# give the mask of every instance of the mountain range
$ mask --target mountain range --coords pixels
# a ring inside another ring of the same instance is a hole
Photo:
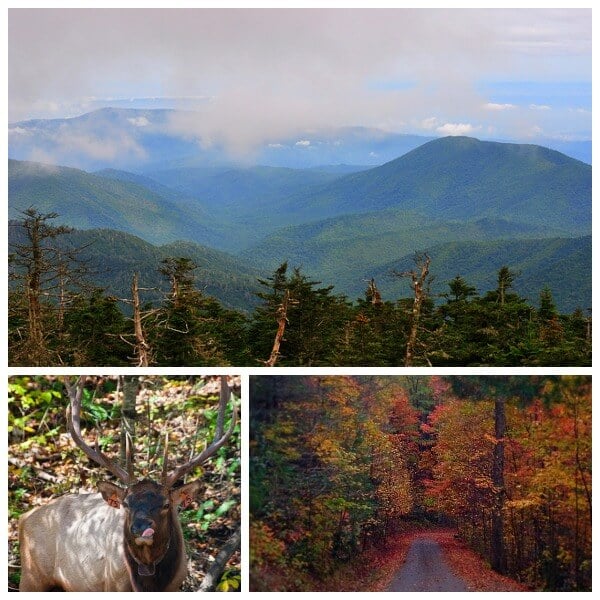
[[[244,167],[219,164],[158,164],[133,172],[106,168],[96,172],[17,160],[9,160],[9,216],[14,219],[28,207],[59,214],[58,221],[79,229],[103,230],[95,237],[113,240],[120,262],[126,256],[148,265],[148,255],[164,256],[164,252],[193,253],[200,265],[217,281],[227,281],[234,274],[242,278],[228,288],[227,305],[244,308],[251,307],[256,277],[266,275],[284,261],[303,268],[304,272],[352,298],[362,294],[366,279],[377,276],[390,300],[411,292],[389,276],[394,264],[403,265],[418,251],[428,250],[439,285],[459,274],[484,291],[494,285],[493,275],[504,264],[521,272],[521,287],[534,303],[545,284],[550,286],[562,311],[591,305],[591,166],[542,146],[489,142],[463,137],[433,139],[382,165],[338,165],[304,169],[281,167]],[[140,241],[123,248],[109,229],[140,238],[148,245],[142,253]],[[125,267],[114,264],[110,267],[121,272]],[[224,293],[215,286],[215,296]]]
[[[204,139],[191,133],[185,124],[204,118],[201,112],[167,109],[138,109],[114,107],[100,109],[72,118],[30,120],[10,123],[8,128],[9,156],[15,159],[64,165],[91,171],[107,168],[135,171],[214,166],[232,166],[241,159],[233,159],[226,146],[217,139]],[[269,139],[243,159],[251,164],[304,169],[333,164],[378,166],[386,163],[435,138],[430,136],[403,134],[365,127],[340,127],[327,129],[299,131],[293,136]],[[559,139],[539,138],[526,141],[557,150],[569,156],[590,164],[592,159],[591,140],[575,141]],[[521,143],[525,140],[508,140]]]

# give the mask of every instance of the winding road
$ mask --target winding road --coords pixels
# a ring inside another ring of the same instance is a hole
[[[440,546],[436,541],[425,538],[418,538],[411,545],[405,562],[402,567],[395,575],[387,591],[411,591],[422,592],[445,591],[469,591],[464,581],[456,577],[451,571],[446,563]]]

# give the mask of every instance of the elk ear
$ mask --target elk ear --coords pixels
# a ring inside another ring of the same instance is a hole
[[[104,500],[112,507],[118,509],[121,505],[128,491],[110,482],[102,482],[98,484],[98,490],[102,495]]]
[[[181,505],[183,509],[189,507],[202,487],[201,481],[197,480],[176,489],[172,492],[173,503],[178,506]]]

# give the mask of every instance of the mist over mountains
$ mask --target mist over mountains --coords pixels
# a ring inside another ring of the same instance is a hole
[[[9,124],[9,156],[15,159],[69,166],[89,171],[111,168],[138,172],[170,168],[245,165],[262,165],[303,169],[328,165],[382,165],[435,138],[420,135],[402,134],[369,127],[339,127],[315,130],[299,130],[292,136],[268,139],[249,153],[242,155],[233,155],[228,151],[225,139],[198,137],[187,131],[183,124],[194,120],[194,111],[152,108],[142,109],[113,107],[100,109],[73,118],[27,120]],[[509,141],[533,143],[554,149],[591,165],[591,140],[584,141],[544,138]]]

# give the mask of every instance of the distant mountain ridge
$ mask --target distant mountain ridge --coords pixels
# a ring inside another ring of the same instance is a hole
[[[187,119],[194,120],[196,113],[188,110],[152,108],[136,109],[115,106],[96,110],[76,117],[57,119],[37,119],[10,123],[8,127],[9,157],[13,159],[64,165],[91,171],[107,168],[140,172],[149,170],[208,166],[239,166],[239,159],[233,158],[225,146],[216,139],[209,144],[190,132],[182,125]],[[271,139],[255,148],[250,158],[251,164],[293,168],[308,168],[339,164],[376,166],[390,161],[437,137],[385,131],[380,129],[364,127],[339,127],[300,132],[296,135]],[[571,141],[544,138],[534,142],[591,164],[591,140]]]
[[[197,264],[196,285],[204,293],[218,299],[224,306],[250,312],[259,302],[256,293],[261,290],[258,280],[269,276],[274,270],[188,241],[156,246],[128,233],[105,229],[74,230],[61,238],[67,248],[85,248],[79,256],[90,268],[92,282],[117,298],[129,298],[132,275],[139,272],[143,301],[158,300],[169,285],[158,272],[161,261],[169,257],[185,257]],[[581,238],[511,239],[479,241],[455,241],[422,248],[432,257],[431,274],[435,277],[430,291],[434,296],[448,291],[448,282],[459,274],[482,294],[495,288],[497,272],[501,266],[509,266],[517,275],[514,285],[515,291],[537,306],[540,292],[545,286],[550,288],[559,311],[569,313],[579,307],[585,311],[591,304],[591,236]],[[302,268],[303,273],[328,285],[335,285],[335,293],[347,295],[351,301],[363,296],[369,280],[374,278],[384,299],[392,301],[411,296],[409,282],[392,274],[414,268],[414,253],[397,254],[394,260],[381,260],[367,268],[358,265],[353,273],[347,272],[343,280],[335,281],[314,267]],[[9,244],[22,242],[19,228],[12,223],[8,227]],[[291,261],[291,267],[302,266]]]
[[[369,212],[391,208],[417,211],[436,217],[465,220],[484,218],[506,219],[571,231],[575,236],[591,232],[591,166],[544,147],[487,142],[465,137],[447,137],[427,143],[399,158],[376,168],[346,176],[323,187],[316,194],[312,189],[308,195],[301,191],[283,203],[282,212],[297,215],[311,214],[315,220],[351,213]]]
[[[54,164],[67,165],[89,171],[107,168],[138,171],[159,166],[163,168],[211,166],[238,166],[239,159],[233,158],[225,145],[214,139],[209,145],[185,130],[181,122],[195,117],[192,111],[169,109],[102,108],[76,117],[60,119],[40,119],[9,123],[9,156],[14,159],[47,162]],[[377,165],[392,159],[433,138],[426,136],[388,132],[367,127],[342,127],[321,130],[300,132],[296,136],[271,139],[253,150],[253,164],[262,164],[275,167],[308,168],[331,164]]]
[[[110,229],[90,229],[73,231],[60,237],[58,242],[66,248],[83,248],[78,254],[78,259],[84,262],[90,273],[89,280],[109,294],[121,299],[131,298],[131,285],[133,274],[138,272],[142,301],[157,300],[168,288],[168,283],[158,271],[163,260],[172,257],[190,258],[197,266],[195,273],[196,286],[204,293],[219,299],[224,306],[244,311],[250,310],[257,302],[256,293],[260,287],[257,282],[261,272],[240,258],[190,242],[175,242],[163,245],[155,245],[131,234]],[[8,227],[9,245],[23,242],[22,230],[13,220]]]
[[[482,294],[489,290],[496,289],[498,271],[503,266],[508,266],[516,275],[514,282],[514,291],[528,300],[534,306],[539,306],[539,294],[546,286],[550,289],[557,307],[563,313],[570,313],[576,309],[582,309],[586,313],[592,304],[592,239],[590,235],[579,238],[562,238],[474,241],[456,241],[423,248],[431,257],[431,274],[435,277],[430,289],[433,295],[448,292],[448,282],[457,275],[461,275]],[[413,255],[408,255],[383,265],[364,274],[375,278],[382,294],[389,299],[409,295],[408,281],[393,276],[393,271],[403,272],[414,268]],[[354,285],[353,291],[355,295],[363,291],[363,285]]]

